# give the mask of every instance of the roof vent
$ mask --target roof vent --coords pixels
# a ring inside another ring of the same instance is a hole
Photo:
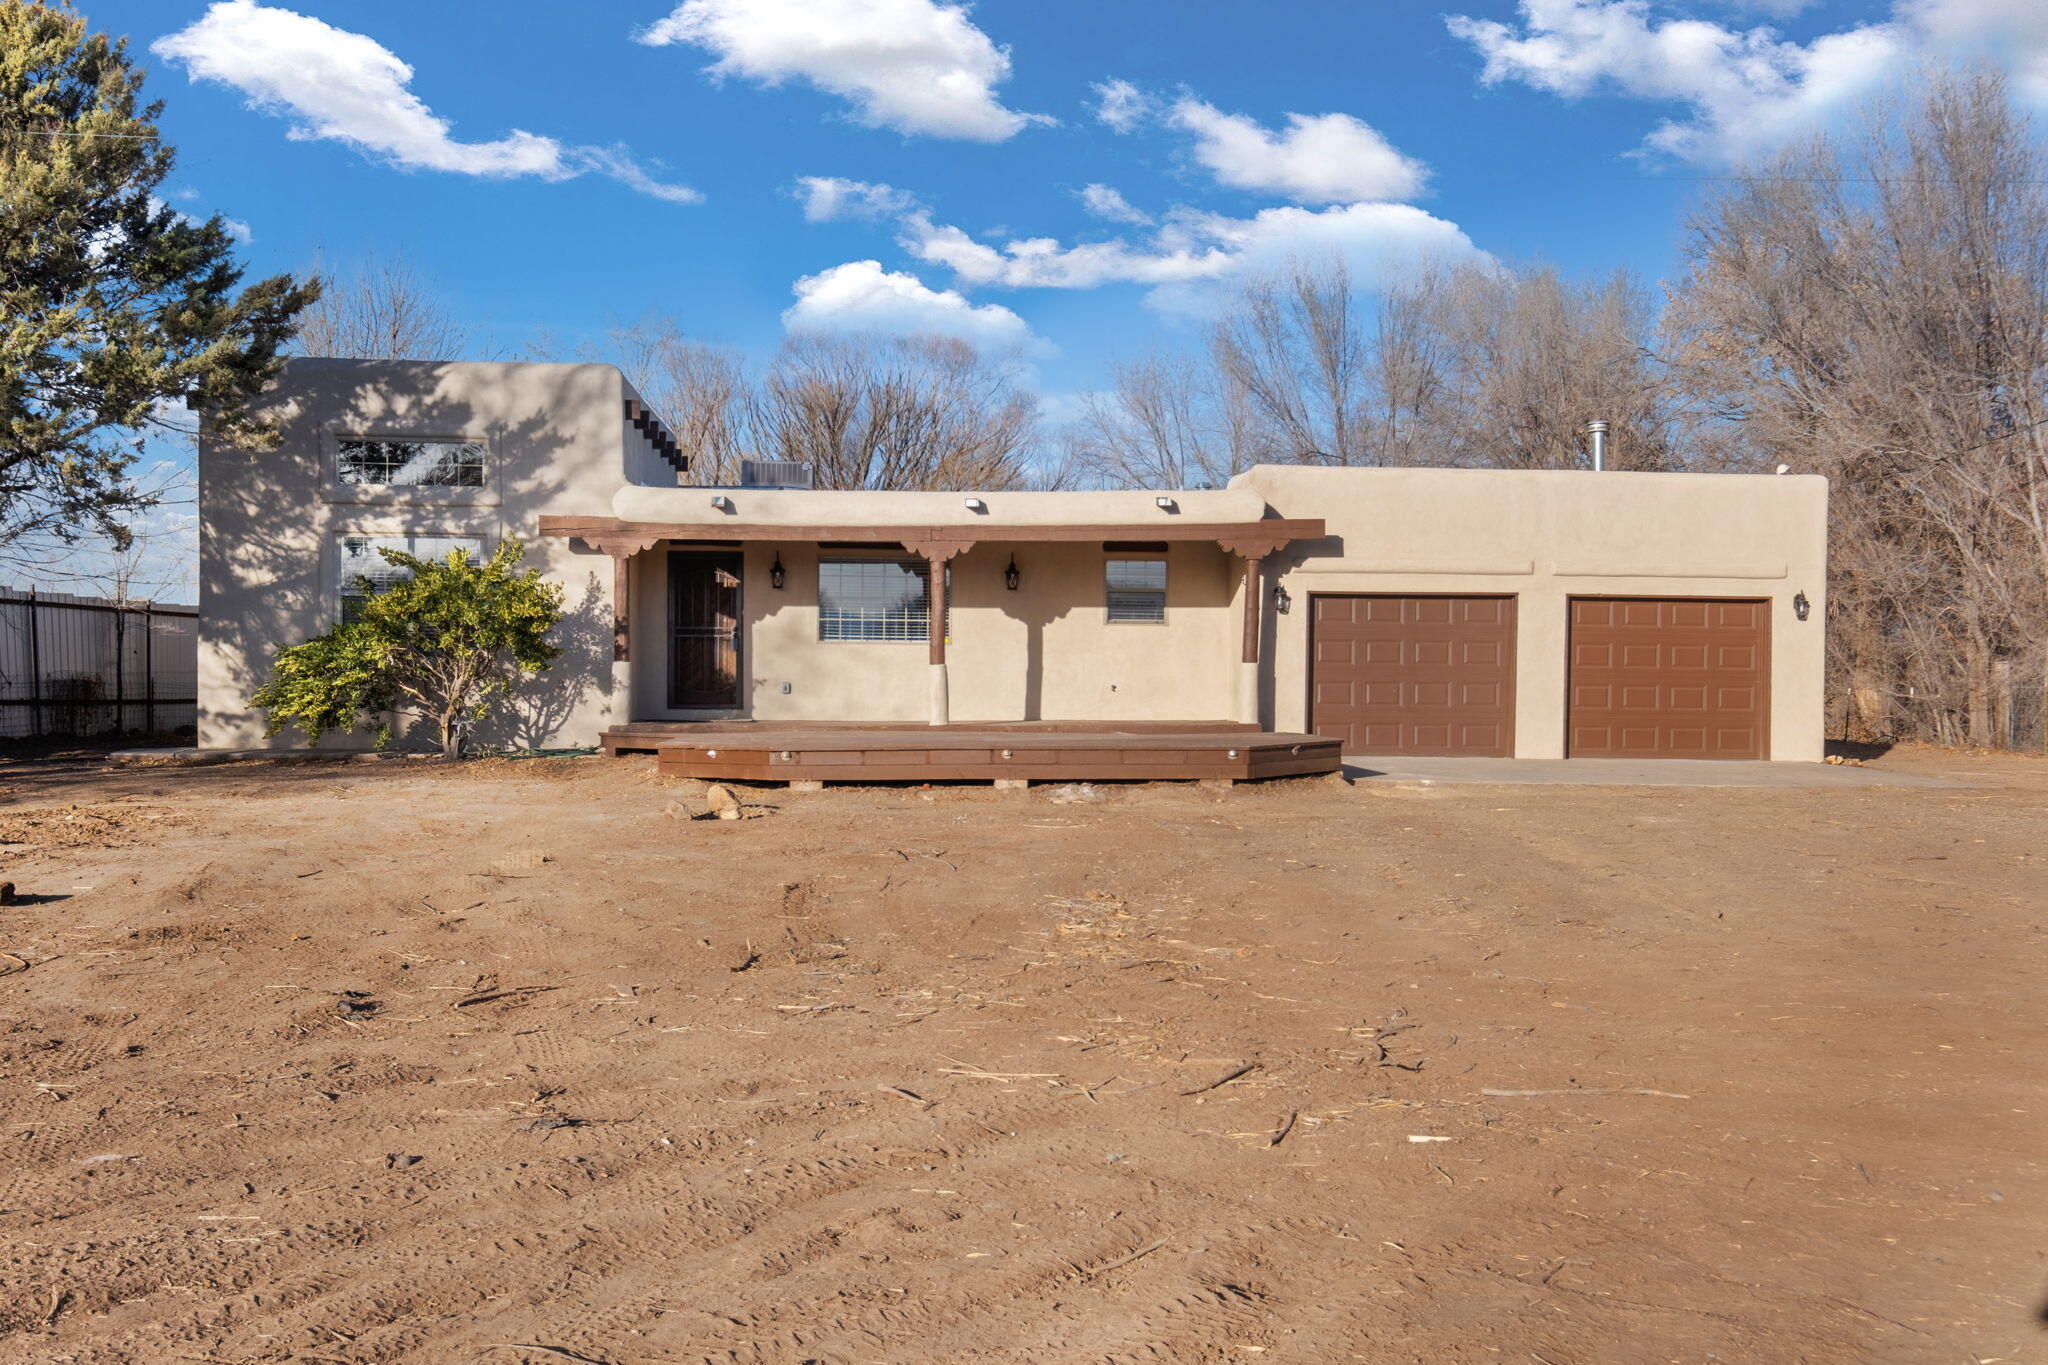
[[[741,460],[740,471],[741,487],[757,489],[811,489],[813,485],[813,468],[808,462],[796,461],[754,460]]]

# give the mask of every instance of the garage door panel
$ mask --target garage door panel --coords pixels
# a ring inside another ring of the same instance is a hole
[[[1489,642],[1469,642],[1460,646],[1458,653],[1458,663],[1477,669],[1504,668],[1506,663],[1506,650],[1503,642],[1493,641]]]
[[[1756,630],[1761,628],[1762,619],[1762,604],[1756,603],[1722,603],[1715,619],[1717,625],[1727,629]]]
[[[1767,753],[1768,669],[1768,603],[1695,599],[1573,599],[1570,612],[1568,752],[1571,756],[1761,758]]]
[[[1335,597],[1315,596],[1312,728],[1341,741],[1349,753],[1503,756],[1512,750],[1514,599],[1380,596]],[[1360,684],[1342,696],[1325,684],[1346,675]]]

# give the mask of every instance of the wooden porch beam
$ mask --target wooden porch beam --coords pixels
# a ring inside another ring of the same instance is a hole
[[[921,540],[903,539],[904,548],[925,559],[928,579],[928,635],[931,693],[930,724],[941,727],[950,723],[950,689],[946,650],[946,610],[945,577],[948,561],[971,548],[972,541],[956,537],[934,537]]]
[[[628,661],[630,657],[630,609],[632,556],[658,545],[660,538],[648,536],[598,537],[587,542],[612,558],[614,568],[613,586],[614,661]]]
[[[919,545],[945,543],[964,549],[984,543],[1081,543],[1111,541],[1213,541],[1232,553],[1243,553],[1239,546],[1266,546],[1261,555],[1295,541],[1323,538],[1326,533],[1323,519],[1275,519],[1222,523],[1192,523],[1166,517],[1159,522],[1125,524],[953,525],[779,525],[726,520],[709,523],[674,523],[626,521],[614,517],[548,515],[539,517],[538,533],[546,537],[576,537],[594,545],[600,539],[625,536],[686,541],[749,541],[769,543],[850,542],[904,545],[915,553]]]
[[[1263,556],[1245,556],[1243,560],[1244,611],[1241,662],[1255,665],[1259,660],[1260,632],[1262,620],[1262,571],[1264,560]]]

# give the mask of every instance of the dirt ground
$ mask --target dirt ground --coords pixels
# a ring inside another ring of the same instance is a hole
[[[1897,752],[1876,765],[1967,778],[1975,787],[1820,790],[1285,784],[1112,788],[1097,803],[978,788],[750,792],[760,818],[694,822],[699,786],[658,780],[645,759],[110,771],[90,761],[0,765],[0,873],[29,901],[0,911],[0,1359],[9,1362],[1085,1362],[2014,1362],[2048,1360],[2043,926],[2048,917],[2048,762]]]

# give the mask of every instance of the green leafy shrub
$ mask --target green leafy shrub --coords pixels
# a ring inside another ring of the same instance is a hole
[[[356,578],[360,608],[326,634],[281,651],[269,679],[254,695],[252,704],[268,712],[268,736],[295,725],[312,745],[329,733],[376,727],[381,747],[390,741],[392,713],[418,714],[437,726],[444,756],[458,757],[467,737],[522,677],[546,670],[562,653],[547,640],[562,618],[561,586],[542,581],[538,568],[518,568],[524,548],[508,540],[481,564],[459,549],[437,562],[383,548],[382,558],[412,575],[379,590],[367,578]]]

